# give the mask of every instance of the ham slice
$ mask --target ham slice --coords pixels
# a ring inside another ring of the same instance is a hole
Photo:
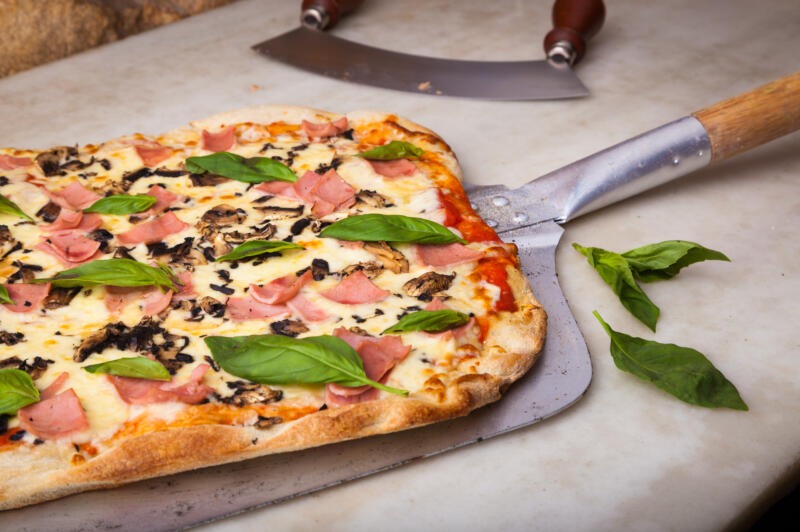
[[[59,231],[54,233],[44,240],[35,246],[35,248],[50,254],[57,258],[63,264],[69,266],[83,263],[93,259],[98,253],[101,243],[80,234],[79,232],[73,230],[71,231]]]
[[[134,214],[134,217],[143,219],[153,215],[159,214],[172,205],[176,201],[183,199],[183,196],[174,193],[166,189],[160,185],[156,185],[151,187],[147,194],[156,198],[156,203],[152,205],[149,209],[143,212]]]
[[[437,267],[441,267],[453,265],[476,260],[483,256],[482,251],[473,250],[462,244],[458,243],[440,245],[416,245],[416,251],[418,256],[425,265]]]
[[[128,245],[143,243],[153,243],[163,241],[166,236],[181,232],[190,226],[177,218],[174,213],[169,212],[149,222],[140,224],[125,232],[117,235],[117,239],[122,243]]]
[[[348,208],[355,203],[355,190],[332,169],[324,174],[318,174],[314,172],[308,171],[294,183],[276,182],[266,182],[255,187],[258,191],[268,194],[299,201],[304,204],[312,206],[312,213],[316,216],[324,216],[336,211]]]
[[[66,187],[57,192],[52,192],[45,189],[45,193],[49,196],[52,201],[63,208],[74,210],[79,210],[89,206],[101,198],[101,196],[83,186],[80,182],[74,181]]]
[[[167,159],[172,155],[172,149],[154,143],[152,144],[134,146],[135,149],[145,166],[153,167]]]
[[[417,168],[412,162],[406,159],[399,159],[395,160],[384,161],[374,160],[370,160],[368,161],[375,172],[386,177],[409,176],[416,172]]]
[[[303,130],[309,138],[326,138],[331,136],[335,136],[342,133],[348,129],[348,122],[346,116],[332,122],[324,123],[314,123],[303,120],[302,125]]]
[[[202,135],[203,143],[203,149],[214,152],[224,151],[232,147],[235,141],[235,131],[233,126],[230,126],[216,133],[212,133],[203,129]]]
[[[141,306],[144,314],[150,316],[158,314],[168,307],[173,297],[173,291],[169,290],[162,292],[157,288],[153,288],[143,293]]]
[[[14,304],[4,304],[1,306],[10,311],[20,313],[26,313],[36,310],[47,296],[50,288],[50,283],[37,284],[17,283],[3,284]]]
[[[456,328],[436,333],[424,333],[430,336],[444,339],[457,338],[461,338],[475,323],[475,319],[471,317],[468,322],[461,326]],[[436,297],[423,309],[427,311],[446,310],[452,310],[448,306],[444,304],[440,298]]]
[[[179,289],[172,299],[178,301],[196,298],[197,294],[194,289],[191,272],[185,271],[178,274],[178,279],[182,284],[178,285]]]
[[[365,372],[368,378],[380,382],[385,381],[391,369],[409,354],[412,346],[405,346],[400,338],[393,336],[384,336],[375,338],[358,335],[340,327],[334,330],[334,335],[348,343],[356,351],[363,362]],[[336,384],[327,384],[326,389],[326,403],[330,406],[338,406],[366,401],[376,398],[379,391],[371,386],[347,387]]]
[[[87,429],[88,423],[83,409],[77,396],[72,388],[60,393],[57,392],[68,378],[68,373],[63,372],[53,383],[40,393],[40,401],[19,410],[18,414],[20,426],[25,430],[42,439],[50,439],[66,436],[74,432]]]
[[[324,297],[338,303],[349,304],[357,304],[378,302],[389,296],[391,292],[378,288],[362,271],[356,271],[344,279],[337,285],[319,293]]]
[[[292,312],[296,316],[308,321],[319,321],[327,319],[329,316],[326,312],[307,299],[303,296],[298,294],[286,303],[286,305]]]
[[[5,154],[0,154],[0,170],[11,170],[28,166],[32,164],[32,160],[27,157],[15,157]]]
[[[258,191],[267,194],[294,200],[300,201],[300,197],[296,193],[292,183],[281,181],[267,181],[269,182],[264,182],[253,188]]]
[[[81,211],[76,211],[65,208],[62,208],[55,222],[49,225],[41,226],[41,230],[45,232],[52,233],[66,231],[82,233],[87,233],[96,229],[102,225],[102,219],[100,215],[95,213],[91,213],[85,214]]]
[[[163,293],[158,287],[119,287],[107,285],[105,289],[104,303],[108,311],[113,314],[117,314],[125,307],[134,302],[139,302],[144,314],[149,316],[158,314],[168,307],[173,298],[178,300],[183,299],[190,299],[196,296],[191,283],[191,274],[183,271],[178,277],[184,284],[176,295],[171,289]]]
[[[288,314],[291,310],[285,305],[271,305],[259,302],[248,296],[241,298],[229,298],[226,304],[227,311],[230,317],[235,321],[241,321],[251,319],[261,319],[282,314]]]
[[[311,270],[307,270],[300,276],[293,274],[278,278],[265,285],[250,284],[249,295],[258,302],[273,305],[284,303],[296,296],[301,288],[313,280]]]
[[[107,375],[107,377],[115,387],[122,400],[129,404],[143,405],[171,401],[177,401],[189,404],[197,404],[214,390],[210,387],[201,383],[205,373],[211,368],[206,364],[200,364],[192,371],[187,382],[179,385],[173,381],[167,382],[147,379]]]

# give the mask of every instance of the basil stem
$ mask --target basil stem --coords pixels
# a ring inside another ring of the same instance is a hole
[[[681,400],[691,404],[706,407],[724,407],[737,410],[748,410],[748,406],[743,401],[734,385],[701,353],[693,349],[672,344],[663,344],[634,337],[615,331],[602,319],[598,312],[593,313],[605,330],[610,339],[610,352],[615,364],[620,370],[628,372],[643,380],[651,383]]]
[[[148,209],[157,202],[157,198],[148,194],[136,195],[130,195],[120,194],[101,198],[82,211],[86,213],[94,213],[124,215],[146,211]]]
[[[291,249],[305,249],[296,243],[282,241],[252,240],[239,245],[230,252],[216,259],[215,262],[240,260],[246,258],[253,257],[267,253],[271,253],[280,252]]]
[[[389,387],[367,378],[360,358],[354,349],[341,339],[327,335],[299,339],[278,335],[254,335],[234,337],[210,336],[204,339],[215,361],[228,373],[255,382],[265,384],[308,384],[335,383],[350,387],[369,385],[397,395],[408,395],[407,391]]]
[[[185,164],[188,171],[197,174],[202,174],[207,172],[247,183],[258,183],[275,180],[293,182],[298,179],[292,170],[284,164],[270,158],[262,157],[245,158],[239,155],[223,151],[204,156],[190,157],[186,159]]]
[[[356,156],[374,160],[394,160],[404,158],[418,158],[424,154],[424,150],[408,142],[394,140],[389,143],[381,146],[376,147],[356,155]]]
[[[448,309],[430,311],[423,310],[410,313],[405,315],[394,325],[384,330],[382,334],[412,331],[439,332],[459,327],[465,324],[470,320],[467,314]]]
[[[467,242],[442,225],[426,219],[399,215],[389,215],[373,213],[347,217],[328,226],[319,233],[320,237],[334,238],[349,241],[386,241],[402,243],[438,244],[460,243],[466,244]]]
[[[4,285],[0,285],[0,304],[15,304],[13,300],[11,298],[9,293]]]
[[[25,213],[12,201],[3,195],[0,195],[0,213],[9,214],[17,216],[25,219],[29,221],[35,221],[30,216]]]
[[[646,282],[669,279],[678,274],[681,269],[694,263],[709,260],[731,261],[721,252],[706,248],[698,244],[688,241],[672,240],[644,246],[627,251],[620,254],[628,263],[637,279]]]
[[[69,287],[84,286],[88,287],[105,285],[125,287],[140,286],[157,286],[163,291],[170,289],[177,292],[176,282],[177,278],[169,267],[161,264],[156,268],[130,259],[116,258],[115,259],[95,260],[67,270],[61,271],[51,278],[32,279],[31,283],[41,283],[50,282],[53,286],[62,287]]]
[[[169,372],[162,364],[142,356],[122,358],[92,365],[84,366],[83,369],[90,373],[100,373],[124,377],[141,378],[154,380],[171,381],[171,376]]]
[[[0,415],[15,415],[19,409],[36,402],[40,401],[40,395],[28,373],[14,368],[0,369]]]

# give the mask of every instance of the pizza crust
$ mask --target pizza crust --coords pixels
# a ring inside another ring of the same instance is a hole
[[[114,487],[131,482],[281,452],[288,452],[358,438],[408,429],[465,415],[477,408],[497,400],[505,390],[534,364],[545,341],[546,314],[534,297],[527,281],[519,269],[507,267],[508,280],[519,310],[495,314],[490,318],[489,332],[480,355],[480,373],[462,375],[446,385],[430,388],[403,398],[391,397],[324,410],[263,430],[250,426],[198,425],[145,434],[121,441],[119,445],[79,465],[71,465],[73,450],[55,442],[27,448],[24,454],[0,450],[0,470],[16,470],[12,480],[0,485],[0,510],[19,507],[89,490]],[[334,120],[342,115],[301,107],[266,105],[221,113],[192,123],[193,127],[213,130],[230,124],[246,122],[259,123]],[[377,111],[359,111],[345,115],[352,124],[387,122],[400,133],[437,146],[452,174],[461,179],[460,169],[451,148],[433,131],[405,119]],[[187,129],[181,128],[165,135],[179,134]]]

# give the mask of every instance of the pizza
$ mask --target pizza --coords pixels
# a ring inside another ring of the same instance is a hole
[[[495,400],[533,365],[544,341],[546,317],[519,268],[515,245],[504,243],[473,210],[460,183],[461,172],[451,148],[434,132],[393,114],[361,111],[342,115],[301,107],[261,106],[222,113],[159,136],[137,134],[83,147],[61,146],[45,150],[1,149],[0,154],[0,467],[0,509],[13,508],[79,492],[212,465],[416,427],[459,416]]]

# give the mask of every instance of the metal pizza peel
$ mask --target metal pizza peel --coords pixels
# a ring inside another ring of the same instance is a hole
[[[504,240],[518,244],[522,268],[548,315],[548,331],[543,353],[531,371],[510,387],[501,400],[460,418],[406,431],[224,465],[141,482],[106,491],[83,493],[30,507],[3,512],[3,530],[98,530],[175,530],[274,503],[379,472],[537,423],[566,409],[580,399],[591,381],[592,371],[588,350],[558,283],[554,253],[564,230],[560,225],[579,216],[611,204],[800,129],[800,71],[647,132],[550,173],[514,190],[501,186],[476,187],[467,191],[475,207]]]
[[[471,61],[428,57],[400,53],[369,46],[337,37],[328,32],[342,17],[362,4],[363,0],[303,0],[300,27],[253,46],[256,51],[268,57],[308,71],[341,80],[414,93],[498,100],[527,100],[584,97],[590,93],[571,69],[585,54],[587,41],[600,30],[605,18],[605,8],[602,0],[556,0],[553,9],[553,28],[543,40],[547,59],[535,61]]]

